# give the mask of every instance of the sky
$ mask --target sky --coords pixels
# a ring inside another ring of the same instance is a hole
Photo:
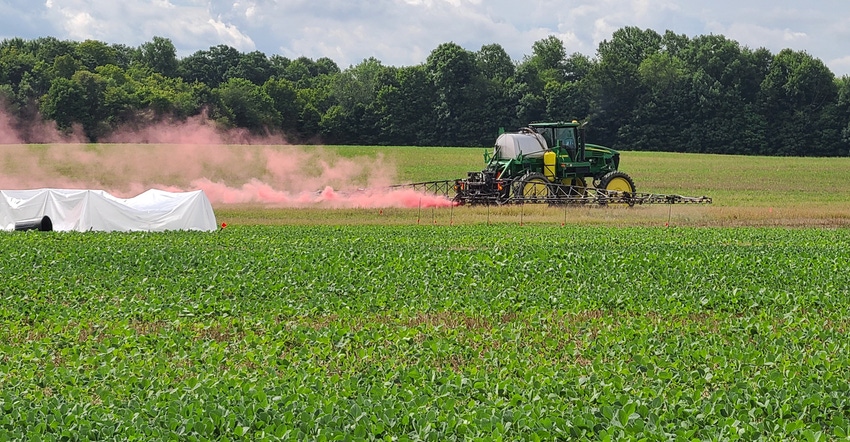
[[[806,2],[779,0],[715,0],[710,2],[687,0],[236,0],[0,0],[0,39],[18,37],[29,39],[47,36],[80,41],[87,39],[137,46],[157,36],[172,40],[180,58],[222,43],[244,52],[258,50],[269,56],[276,54],[293,59],[302,56],[314,59],[329,57],[343,70],[373,56],[387,66],[411,66],[424,62],[430,53],[442,43],[453,42],[473,52],[485,45],[500,44],[516,62],[531,54],[532,43],[553,35],[563,40],[567,52],[595,56],[598,45],[624,26],[635,26],[663,33],[668,30],[691,37],[710,34],[722,35],[752,49],[765,47],[775,54],[786,48],[806,52],[822,61],[838,76],[850,75],[850,0],[810,0]]]

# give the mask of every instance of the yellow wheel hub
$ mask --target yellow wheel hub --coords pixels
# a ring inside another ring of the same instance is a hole
[[[540,178],[532,178],[524,183],[522,189],[522,193],[523,197],[528,198],[542,198],[547,197],[549,193],[548,184],[544,179]]]
[[[632,193],[635,192],[628,180],[622,177],[615,177],[605,186],[606,190],[612,191],[616,191]]]

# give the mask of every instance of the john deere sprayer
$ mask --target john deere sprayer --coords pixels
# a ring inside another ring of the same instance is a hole
[[[482,171],[472,172],[464,179],[422,182],[402,185],[392,187],[411,187],[417,190],[443,195],[462,205],[542,203],[555,204],[645,204],[712,203],[711,198],[645,193],[638,193],[631,176],[619,170],[620,154],[616,150],[585,142],[585,132],[580,122],[558,122],[532,123],[518,131],[499,135],[492,152],[485,153],[485,167]]]
[[[628,204],[689,202],[698,203],[711,203],[710,197],[693,198],[674,195],[640,194],[636,192],[635,184],[629,175],[619,170],[620,155],[616,150],[585,142],[585,131],[579,122],[560,122],[533,123],[515,133],[503,133],[497,138],[493,152],[485,154],[486,168],[479,172],[470,172],[466,179],[456,180],[454,200],[460,204],[502,204],[509,203],[542,202],[553,204],[570,203]]]

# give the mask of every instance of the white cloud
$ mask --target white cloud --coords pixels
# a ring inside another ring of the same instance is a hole
[[[166,9],[173,9],[176,7],[168,0],[153,0],[152,2],[154,6],[159,8]]]
[[[170,37],[178,48],[188,52],[220,44],[225,44],[247,52],[256,48],[252,38],[240,30],[238,26],[223,19],[211,11],[209,3],[196,0],[186,0],[177,3],[167,0],[123,0],[119,2],[107,0],[46,0],[46,19],[67,33],[63,37],[74,39],[96,39],[111,43],[138,45],[157,36]],[[184,49],[191,46],[191,50]]]
[[[454,42],[472,51],[486,44],[501,44],[515,61],[530,53],[534,42],[553,34],[564,41],[567,51],[594,55],[599,44],[625,25],[649,28],[661,33],[669,30],[692,37],[710,33],[721,34],[751,48],[765,47],[775,53],[787,47],[805,51],[825,61],[839,75],[850,74],[846,60],[850,54],[850,2],[831,0],[810,0],[806,5],[774,0],[716,0],[708,3],[679,0],[546,0],[523,2],[511,0],[311,0],[96,0],[0,0],[0,33],[25,33],[24,38],[40,37],[37,32],[60,33],[55,37],[77,39],[93,38],[112,43],[138,45],[156,36],[171,38],[181,56],[222,43],[244,51],[258,49],[270,55],[330,57],[343,68],[373,56],[387,65],[411,65],[421,63],[441,43]]]
[[[839,77],[846,76],[850,76],[850,55],[848,55],[843,57],[829,60],[824,63]]]
[[[49,0],[45,3],[48,9],[55,12],[61,19],[60,24],[70,38],[80,40],[101,38],[106,33],[104,29],[90,13],[84,10],[57,6],[54,1]]]
[[[801,40],[805,40],[808,36],[805,32],[795,32],[785,28],[784,33],[783,41],[789,42]]]
[[[252,39],[248,36],[242,33],[237,27],[223,22],[219,20],[210,18],[207,22],[212,28],[218,36],[220,41],[242,51],[250,51],[256,48]]]

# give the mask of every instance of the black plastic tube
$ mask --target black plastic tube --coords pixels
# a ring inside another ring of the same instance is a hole
[[[15,230],[18,231],[36,230],[41,231],[52,231],[53,227],[51,219],[46,215],[41,218],[29,220],[25,220],[15,223]]]

